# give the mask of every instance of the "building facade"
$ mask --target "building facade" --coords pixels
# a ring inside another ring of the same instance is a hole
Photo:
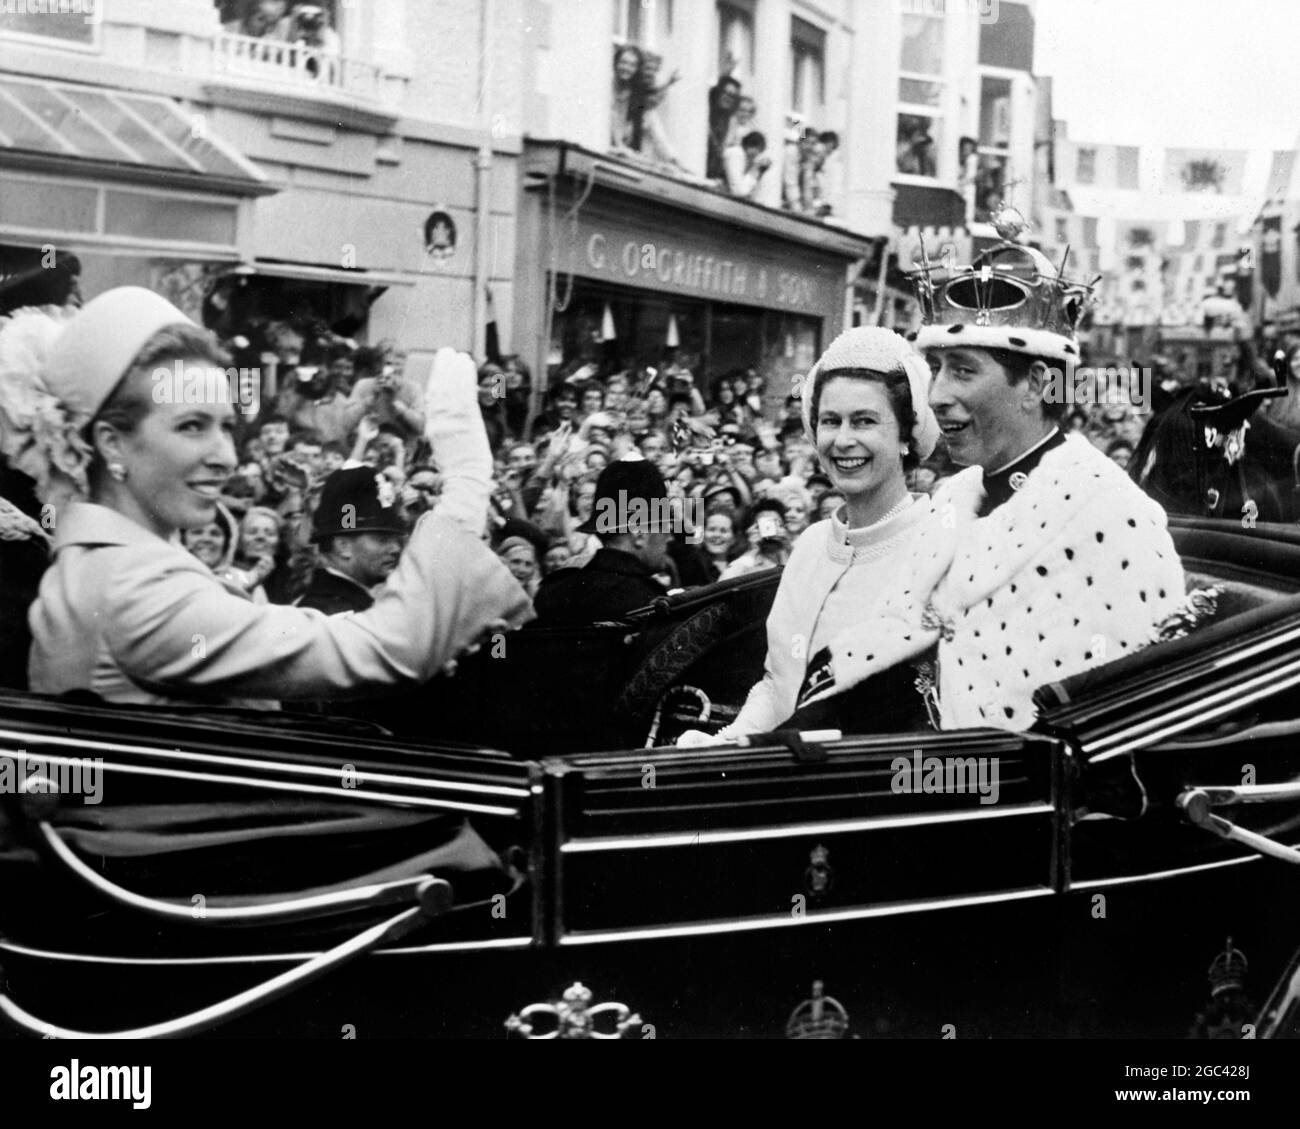
[[[954,0],[327,0],[58,0],[0,14],[0,274],[30,266],[51,246],[78,254],[86,294],[127,282],[155,287],[222,332],[248,318],[313,315],[358,341],[392,340],[421,363],[443,344],[485,354],[487,322],[494,321],[501,345],[553,379],[575,366],[694,363],[707,378],[755,367],[776,387],[805,368],[838,330],[858,322],[904,325],[913,315],[906,272],[925,238],[964,259],[1002,202],[1030,211],[1039,159],[1032,3]]]
[[[517,60],[524,52],[525,30],[507,4],[467,4],[446,0],[324,1],[304,24],[301,5],[223,0],[71,0],[0,14],[0,272],[20,269],[50,245],[77,253],[87,296],[127,282],[158,288],[213,327],[228,331],[238,319],[311,314],[363,342],[392,339],[417,360],[442,345],[481,350],[490,287],[498,317],[508,323],[513,302],[514,206],[520,144]]]

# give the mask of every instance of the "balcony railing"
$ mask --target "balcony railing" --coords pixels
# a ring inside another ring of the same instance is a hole
[[[214,42],[213,67],[217,74],[301,93],[331,93],[355,101],[380,105],[387,101],[389,92],[386,72],[374,64],[299,43],[222,32],[216,36]]]

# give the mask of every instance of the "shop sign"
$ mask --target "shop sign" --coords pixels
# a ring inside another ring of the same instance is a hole
[[[713,248],[688,241],[614,234],[606,230],[587,227],[580,231],[582,262],[578,273],[613,279],[620,283],[773,308],[787,308],[825,317],[841,300],[842,272],[831,269],[806,270],[793,263],[785,264],[775,257],[764,259],[730,250],[720,243]]]

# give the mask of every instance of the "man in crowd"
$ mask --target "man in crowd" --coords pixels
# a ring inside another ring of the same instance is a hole
[[[666,592],[654,575],[669,568],[668,551],[673,535],[670,522],[662,520],[668,512],[668,492],[663,477],[651,463],[643,459],[626,459],[610,464],[598,477],[592,516],[578,528],[580,532],[596,534],[602,546],[583,568],[564,568],[544,578],[534,602],[539,627],[579,626],[617,620],[633,610],[649,603]]]
[[[374,602],[370,591],[385,580],[397,565],[406,534],[392,484],[370,467],[354,467],[337,471],[326,479],[313,520],[312,538],[319,546],[319,562],[305,594],[296,602],[301,606],[315,608],[331,615],[365,610]]]
[[[351,396],[353,407],[364,415],[371,415],[382,425],[390,425],[405,440],[415,439],[423,432],[424,414],[422,407],[423,390],[399,371],[396,363],[377,349],[358,350],[359,358],[365,369],[352,387]]]
[[[261,441],[263,457],[268,460],[272,459],[284,453],[289,439],[290,431],[288,421],[278,413],[263,418],[259,428],[259,437]]]
[[[944,729],[989,726],[1022,731],[1035,721],[1034,689],[1142,649],[1157,638],[1159,624],[1184,602],[1184,575],[1161,508],[1085,438],[1061,433],[1067,379],[1079,355],[1075,327],[1088,291],[1059,278],[1053,265],[1031,248],[1004,242],[936,289],[925,270],[917,275],[918,296],[928,317],[916,340],[936,372],[929,397],[953,460],[967,469],[936,488],[930,517],[878,617],[841,634],[811,664],[800,703],[804,707],[858,686],[858,708],[868,717],[874,676],[908,661],[924,660],[917,687],[927,699],[933,723]],[[987,285],[996,267],[1001,287]]]
[[[284,381],[276,403],[276,412],[287,420],[292,426],[317,432],[323,441],[345,443],[357,424],[366,413],[364,404],[350,398],[349,385],[353,369],[350,346],[341,344],[330,347],[324,368],[298,368]]]

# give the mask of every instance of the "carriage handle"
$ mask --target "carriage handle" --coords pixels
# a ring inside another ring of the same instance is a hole
[[[1237,803],[1266,803],[1280,800],[1293,801],[1300,798],[1300,780],[1278,784],[1193,788],[1184,791],[1177,798],[1176,805],[1190,822],[1226,840],[1242,844],[1265,856],[1300,865],[1300,850],[1278,842],[1263,835],[1238,826],[1230,821],[1213,813],[1212,808]]]
[[[232,907],[204,905],[201,910],[192,905],[163,900],[135,893],[103,877],[88,866],[71,850],[51,825],[43,821],[36,824],[36,829],[49,851],[86,885],[121,907],[176,923],[236,927],[294,923],[359,909],[408,903],[421,898],[427,882],[443,882],[426,874],[385,882],[368,884],[340,891],[249,906]]]
[[[0,991],[0,1014],[20,1029],[34,1035],[59,1039],[139,1039],[170,1038],[196,1034],[245,1014],[329,973],[385,943],[394,941],[422,925],[426,919],[446,911],[451,905],[450,886],[444,881],[427,876],[417,892],[418,904],[273,978],[224,1000],[174,1019],[142,1027],[106,1032],[91,1032],[66,1028],[41,1020],[15,1003],[6,992]]]

